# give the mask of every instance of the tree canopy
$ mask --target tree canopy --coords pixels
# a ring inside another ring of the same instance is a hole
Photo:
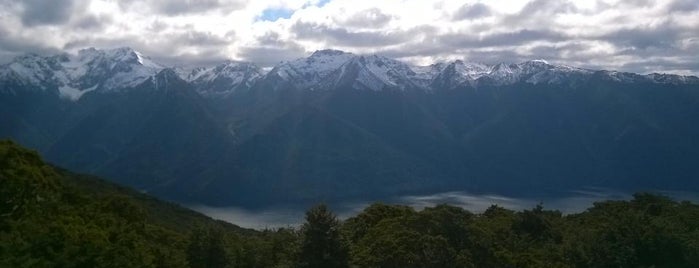
[[[699,205],[685,201],[679,202],[658,194],[638,193],[630,200],[605,201],[596,203],[585,211],[568,216],[540,205],[528,210],[514,211],[494,205],[480,213],[473,213],[455,206],[441,205],[418,210],[402,205],[372,204],[356,215],[341,221],[324,205],[313,207],[306,214],[306,222],[302,227],[260,231],[244,229],[103,181],[97,178],[71,173],[44,163],[38,155],[9,141],[0,141],[0,267],[681,267],[696,267],[699,262]]]

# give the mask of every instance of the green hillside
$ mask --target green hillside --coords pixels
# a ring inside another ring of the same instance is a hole
[[[171,203],[164,202],[91,176],[75,174],[46,164],[35,152],[22,148],[10,141],[0,141],[0,267],[195,267],[195,255],[207,259],[216,259],[215,254],[222,256],[225,264],[246,267],[267,267],[280,260],[264,250],[271,251],[274,241],[267,237],[283,237],[287,230],[260,232],[244,229],[228,223],[214,220],[206,216]],[[274,249],[274,253],[281,256],[281,251]],[[207,249],[203,254],[201,248]]]
[[[10,141],[0,141],[0,267],[696,267],[699,262],[699,206],[689,202],[677,202],[665,197],[651,194],[636,194],[633,200],[599,202],[584,212],[567,215],[538,206],[530,210],[512,211],[494,205],[478,215],[457,207],[442,205],[418,211],[406,206],[373,204],[351,218],[340,221],[324,206],[313,207],[306,215],[307,222],[300,228],[259,231],[244,229],[109,183],[94,177],[76,174],[45,164],[35,152],[22,148]]]

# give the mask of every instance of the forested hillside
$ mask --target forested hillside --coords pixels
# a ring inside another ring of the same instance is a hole
[[[117,186],[94,177],[74,174],[46,164],[36,153],[20,147],[11,141],[0,141],[0,267],[223,267],[227,265],[238,267],[270,267],[292,258],[284,255],[288,244],[283,239],[287,237],[296,238],[287,230],[261,232],[243,229],[228,223],[214,220],[196,212],[152,198],[129,189]]]
[[[357,215],[343,221],[338,220],[327,207],[320,205],[308,211],[305,224],[299,228],[260,231],[248,230],[215,220],[173,204],[163,202],[90,176],[78,175],[45,164],[36,153],[20,147],[10,141],[1,141],[0,146],[0,267],[696,267],[699,262],[699,206],[689,202],[677,202],[665,197],[651,194],[636,194],[633,200],[600,202],[582,213],[567,215],[538,206],[529,210],[514,211],[494,206],[479,214],[469,212],[457,207],[443,205],[418,211],[406,206],[373,204]]]

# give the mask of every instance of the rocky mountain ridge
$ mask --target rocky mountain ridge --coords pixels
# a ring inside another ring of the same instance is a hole
[[[127,47],[102,50],[91,48],[80,50],[77,55],[63,54],[45,57],[29,54],[18,57],[13,61],[0,67],[0,85],[23,85],[36,90],[54,89],[61,98],[75,101],[88,92],[111,92],[135,87],[165,69],[174,69],[180,78],[190,83],[200,95],[210,98],[230,96],[233,92],[248,90],[260,83],[273,88],[290,88],[304,90],[330,90],[341,87],[363,90],[416,90],[431,91],[462,87],[500,86],[518,83],[541,84],[562,84],[594,79],[603,79],[631,83],[639,82],[669,84],[699,84],[698,77],[656,73],[645,75],[622,72],[585,69],[562,65],[553,65],[543,60],[535,60],[512,64],[501,63],[493,65],[478,63],[468,63],[460,60],[438,63],[428,66],[412,66],[400,61],[377,55],[358,55],[336,50],[319,50],[307,57],[278,64],[268,72],[250,62],[227,61],[214,66],[193,68],[186,70],[166,66],[153,61],[139,52]]]

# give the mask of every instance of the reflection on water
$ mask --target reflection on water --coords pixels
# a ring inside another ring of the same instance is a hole
[[[578,191],[572,191],[564,197],[544,197],[539,199],[529,198],[516,198],[493,194],[472,194],[465,192],[446,192],[429,195],[411,195],[387,199],[384,203],[407,205],[419,210],[441,204],[446,204],[461,207],[472,212],[482,212],[490,206],[495,204],[510,209],[517,210],[530,209],[540,203],[547,209],[558,210],[566,214],[581,212],[592,206],[594,202],[608,200],[627,200],[632,198],[631,194],[599,189],[587,189]],[[242,227],[260,229],[298,226],[304,222],[304,214],[307,207],[303,206],[289,206],[272,208],[260,210],[250,210],[234,207],[212,207],[195,205],[188,207],[214,218],[233,223]],[[372,202],[348,202],[339,204],[330,204],[334,212],[342,219],[354,216],[368,206]],[[695,202],[699,201],[699,193],[657,191],[658,193],[666,195],[678,200],[689,200]]]

